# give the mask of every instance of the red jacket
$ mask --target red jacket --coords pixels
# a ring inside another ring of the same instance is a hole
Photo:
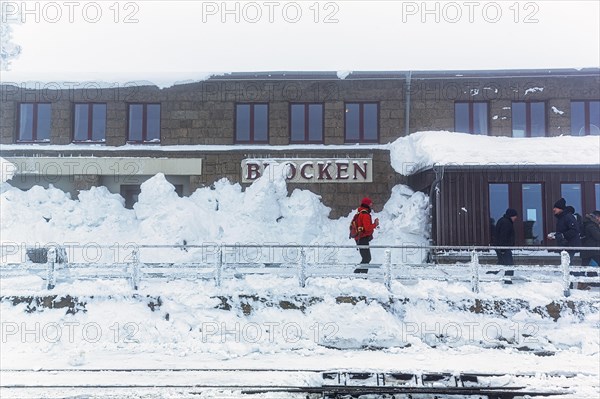
[[[358,220],[358,226],[363,228],[362,230],[356,238],[357,242],[361,238],[365,237],[372,236],[375,229],[377,225],[373,223],[370,212],[371,212],[370,208],[363,207],[359,207],[357,212],[359,213]]]

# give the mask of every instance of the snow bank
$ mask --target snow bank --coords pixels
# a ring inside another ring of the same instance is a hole
[[[434,164],[478,166],[493,165],[600,165],[600,136],[574,137],[570,136],[530,138],[494,137],[443,131],[431,131],[414,133],[408,136],[400,138],[390,144],[390,154],[392,167],[399,173],[403,175],[410,175],[431,168]]]
[[[241,186],[222,179],[212,186],[198,189],[191,196],[180,198],[162,173],[142,183],[141,192],[133,210],[124,208],[124,200],[120,195],[111,193],[104,187],[96,187],[80,192],[79,199],[75,200],[68,194],[51,186],[47,190],[38,185],[27,191],[21,191],[6,183],[0,198],[3,216],[0,225],[1,242],[43,246],[49,243],[64,243],[84,245],[185,245],[232,244],[273,244],[354,245],[353,241],[348,239],[348,226],[353,213],[336,220],[329,219],[330,209],[323,204],[319,196],[307,190],[294,190],[289,195],[283,171],[284,165],[271,165],[264,175],[244,191]],[[373,215],[380,218],[382,228],[376,231],[374,245],[427,244],[427,197],[421,193],[414,193],[406,186],[398,186],[393,189],[390,199],[380,214]],[[144,250],[142,261],[175,261],[186,262],[201,261],[202,250]],[[98,259],[107,262],[118,261],[116,252],[106,249]],[[358,255],[353,251],[346,251],[336,260],[340,262],[355,261]],[[379,251],[374,251],[374,262],[381,262],[383,254]]]

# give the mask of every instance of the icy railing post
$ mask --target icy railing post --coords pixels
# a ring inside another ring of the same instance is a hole
[[[305,249],[301,248],[300,252],[300,256],[298,264],[298,272],[299,286],[303,288],[305,287],[306,283],[306,258]]]
[[[137,290],[139,285],[139,278],[140,274],[139,269],[140,265],[139,258],[139,254],[137,249],[136,249],[132,251],[131,256],[132,261],[131,264],[130,277],[130,281],[131,285],[134,290]]]
[[[385,254],[384,265],[384,283],[388,291],[391,291],[391,282],[392,278],[391,273],[391,251],[390,249],[386,249],[384,253]]]
[[[215,285],[220,288],[222,281],[223,262],[222,251],[222,247],[219,247],[217,251],[215,262]]]
[[[47,252],[47,289],[50,290],[54,288],[56,283],[55,267],[56,259],[56,250],[54,247],[50,247]]]
[[[477,293],[479,293],[479,272],[480,266],[479,262],[478,255],[475,251],[471,251],[471,261],[470,265],[471,271],[471,284],[472,292]]]
[[[561,253],[561,267],[563,274],[562,278],[563,288],[563,293],[565,297],[570,297],[570,269],[569,271],[570,263],[570,256],[564,249]]]

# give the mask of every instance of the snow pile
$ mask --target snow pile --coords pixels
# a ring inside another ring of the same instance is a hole
[[[223,179],[208,187],[198,189],[191,196],[180,198],[163,174],[158,174],[142,184],[138,201],[132,210],[124,208],[124,200],[120,195],[111,193],[104,187],[94,187],[89,190],[81,191],[77,200],[71,199],[70,195],[51,186],[47,190],[37,185],[26,192],[5,184],[0,200],[3,215],[0,225],[1,242],[43,246],[49,243],[66,243],[84,245],[142,244],[179,245],[236,244],[277,244],[354,245],[353,241],[348,239],[348,226],[353,213],[336,220],[328,219],[330,209],[322,204],[319,196],[307,190],[296,189],[288,196],[284,170],[285,165],[270,165],[262,177],[244,191],[241,186]],[[382,228],[376,232],[374,245],[427,244],[427,197],[421,193],[415,193],[405,186],[394,187],[390,200],[381,213],[372,215],[380,218]],[[182,249],[153,251],[150,261],[189,262],[201,260],[202,250],[182,251]],[[337,261],[355,261],[358,255],[348,250]],[[104,251],[102,260],[108,262],[116,260],[112,251]],[[382,252],[375,252],[373,262],[382,262]]]
[[[399,174],[409,175],[431,168],[434,164],[447,165],[478,166],[482,167],[496,165],[595,165],[600,164],[600,136],[574,137],[570,136],[530,138],[493,137],[443,131],[417,132],[398,139],[390,144],[390,154],[392,166]]]

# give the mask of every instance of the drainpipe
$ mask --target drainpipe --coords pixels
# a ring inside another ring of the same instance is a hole
[[[410,124],[410,116],[411,88],[411,78],[412,72],[408,70],[408,73],[406,77],[406,84],[405,107],[405,136],[408,136],[410,132],[409,130]]]

